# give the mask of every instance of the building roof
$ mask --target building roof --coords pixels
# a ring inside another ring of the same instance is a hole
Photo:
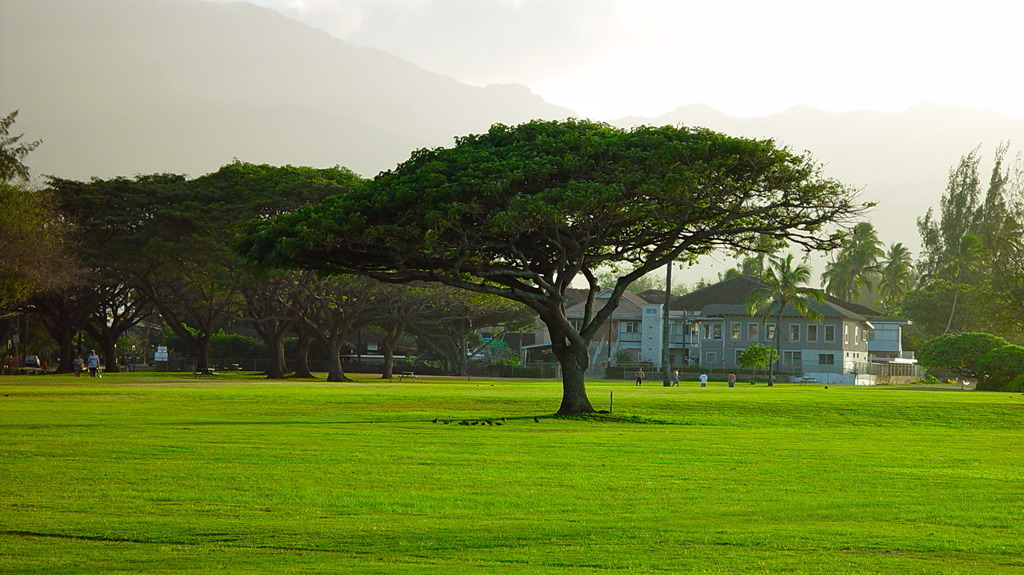
[[[754,277],[738,275],[678,297],[670,302],[670,309],[692,312],[699,312],[706,316],[747,315],[747,304],[750,296],[755,290],[768,287],[765,283]],[[812,302],[810,307],[827,318],[847,318],[860,321],[866,321],[874,317],[881,317],[881,313],[867,307],[827,295],[822,303]],[[787,305],[782,315],[789,317],[800,317],[795,308]]]
[[[612,314],[611,319],[626,320],[641,320],[643,307],[647,302],[641,297],[634,293],[627,291],[623,293],[618,306]],[[582,302],[572,306],[566,310],[566,316],[570,319],[582,319],[584,314],[585,296]],[[595,312],[603,308],[607,303],[610,296],[611,290],[607,289],[598,294],[595,303]]]

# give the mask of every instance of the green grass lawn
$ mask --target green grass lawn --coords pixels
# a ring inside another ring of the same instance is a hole
[[[349,385],[318,381],[269,382],[240,375],[202,380],[157,374],[111,374],[101,380],[63,376],[0,377],[0,573],[607,573],[1024,574],[1024,399],[1022,395],[886,387],[860,388],[815,385],[664,387],[597,381],[588,385],[595,408],[606,409],[614,392],[614,415],[587,419],[552,419],[560,397],[559,382],[430,379],[391,383],[367,376]],[[457,425],[461,420],[502,422],[498,425]]]

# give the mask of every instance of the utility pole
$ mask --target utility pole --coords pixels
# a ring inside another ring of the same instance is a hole
[[[672,273],[673,262],[671,260],[666,267],[665,294],[663,305],[662,346],[661,363],[663,375],[663,385],[667,387],[671,385],[671,368],[669,310],[669,304],[671,299]]]

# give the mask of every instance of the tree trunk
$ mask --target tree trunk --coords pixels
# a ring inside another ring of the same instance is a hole
[[[114,373],[119,373],[120,369],[118,359],[116,353],[116,341],[109,337],[112,334],[103,334],[109,336],[104,337],[98,342],[102,351],[103,365],[105,372]]]
[[[557,415],[575,415],[595,412],[588,398],[585,387],[585,373],[589,365],[589,355],[586,344],[582,345],[567,346],[553,351],[560,362],[562,370],[563,396]]]
[[[208,373],[210,371],[209,362],[210,342],[211,338],[210,334],[201,333],[197,336],[194,339],[197,351],[197,356],[196,371],[204,373]]]
[[[404,332],[404,324],[398,323],[390,324],[387,335],[382,339],[383,368],[382,379],[391,379],[393,376],[394,360],[394,352],[395,346]]]
[[[55,334],[51,332],[50,334],[58,344],[59,348],[59,365],[57,371],[59,373],[70,373],[72,369],[72,362],[75,356],[74,337],[73,333],[62,330]]]
[[[300,378],[311,379],[315,377],[311,372],[309,366],[309,351],[312,341],[312,337],[303,331],[300,331],[298,338],[296,350],[297,358],[296,370],[292,375],[293,378]]]
[[[285,379],[286,363],[284,347],[285,331],[275,331],[270,342],[271,359],[267,372],[267,379]]]
[[[338,336],[327,339],[324,343],[328,349],[328,369],[327,382],[349,382],[353,381],[344,374],[340,356],[340,352],[345,342],[343,337]]]
[[[468,374],[469,358],[467,354],[467,337],[464,333],[459,339],[458,350],[453,358],[456,362],[457,376],[467,376]]]
[[[777,365],[781,360],[780,342],[782,310],[783,310],[786,302],[782,302],[779,313],[776,319],[774,341],[775,358],[773,358],[769,365],[768,380],[767,386],[774,386],[774,381],[775,369]]]

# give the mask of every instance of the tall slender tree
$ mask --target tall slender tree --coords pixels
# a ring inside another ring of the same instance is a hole
[[[804,286],[811,279],[812,273],[807,263],[795,262],[792,254],[788,254],[783,258],[773,258],[762,279],[768,286],[752,291],[748,301],[748,313],[753,316],[762,314],[765,323],[771,317],[775,318],[774,348],[776,357],[769,367],[768,385],[773,385],[775,369],[779,359],[780,347],[781,319],[788,306],[801,316],[814,320],[820,319],[821,314],[812,308],[812,303],[824,301],[824,293],[820,290]]]
[[[912,255],[909,249],[901,243],[896,243],[890,245],[878,267],[879,279],[879,293],[882,299],[883,309],[890,313],[894,311],[902,300],[913,287],[914,279],[914,269]]]
[[[30,142],[21,142],[25,134],[12,135],[10,130],[14,123],[19,112],[16,110],[0,119],[0,183],[28,183],[30,179],[30,170],[24,162],[25,157],[41,144],[41,140]]]
[[[867,221],[856,224],[842,247],[832,261],[828,263],[822,277],[822,284],[828,293],[836,297],[850,301],[861,299],[862,295],[870,291],[877,282],[879,259],[884,256],[883,245],[874,226]]]

